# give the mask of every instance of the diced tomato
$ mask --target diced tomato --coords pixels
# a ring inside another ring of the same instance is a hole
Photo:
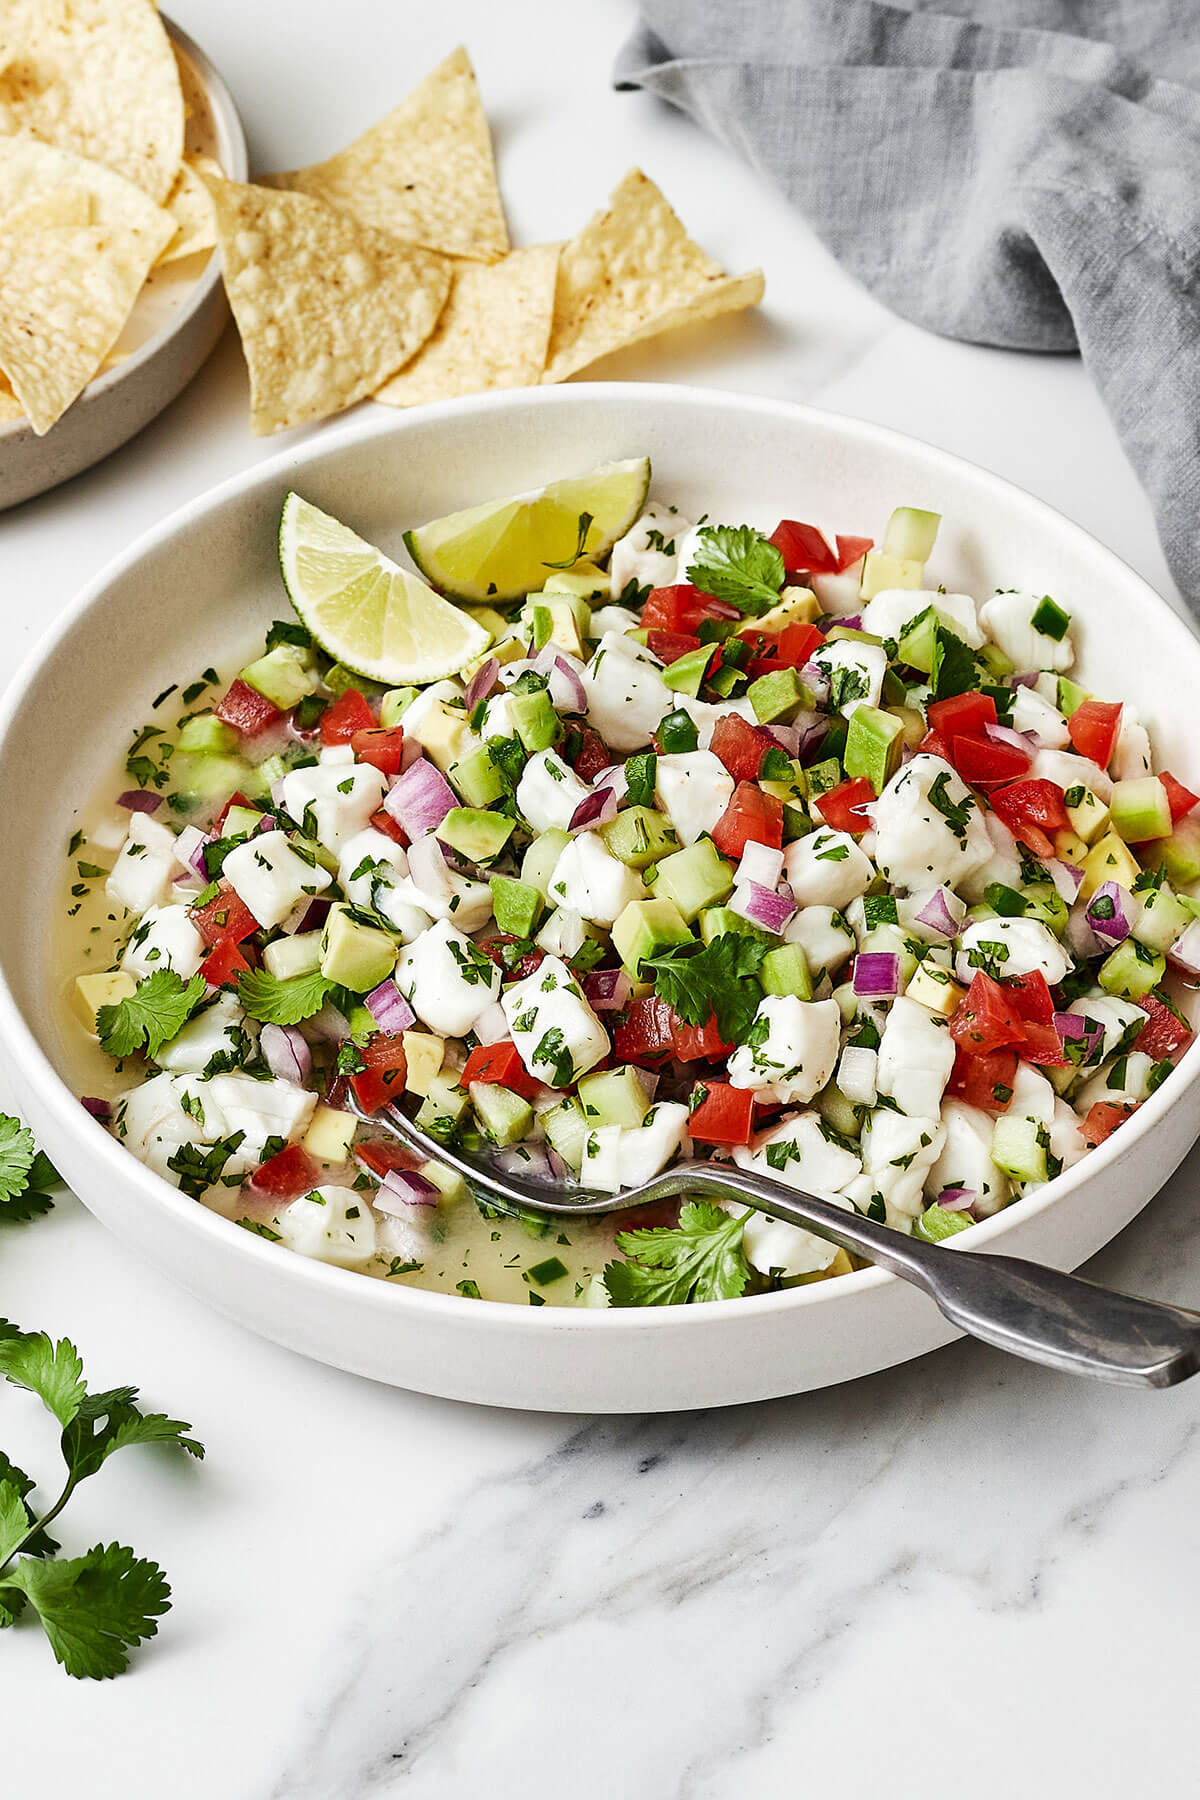
[[[930,730],[918,745],[918,752],[925,754],[931,754],[946,762],[950,761],[949,749],[943,738],[936,731]]]
[[[226,941],[238,943],[260,929],[259,922],[229,885],[222,881],[218,893],[203,906],[189,908],[191,921],[206,943],[211,946]]]
[[[1036,970],[1025,974],[1006,978],[1002,985],[1004,993],[1024,1021],[1042,1024],[1053,1024],[1055,1008],[1052,994],[1043,974]]]
[[[582,721],[575,720],[570,723],[562,753],[564,758],[583,782],[590,784],[601,771],[614,765],[614,755],[597,731]]]
[[[814,803],[818,812],[831,829],[853,835],[860,835],[871,828],[871,821],[862,808],[873,803],[876,797],[871,782],[864,777],[856,777],[841,783],[816,799]]]
[[[785,626],[779,635],[776,654],[780,664],[785,667],[802,668],[824,641],[824,635],[815,624],[798,622]]]
[[[702,1093],[703,1097],[691,1112],[688,1123],[689,1136],[695,1142],[731,1147],[748,1144],[752,1134],[753,1096],[751,1090],[734,1088],[728,1083],[706,1082],[694,1089],[694,1094]]]
[[[1172,1057],[1185,1048],[1193,1041],[1194,1033],[1163,1001],[1153,994],[1147,994],[1135,1003],[1147,1014],[1147,1022],[1138,1035],[1134,1048],[1156,1060]]]
[[[1003,1048],[1019,1046],[1024,1042],[1024,1023],[1015,1003],[1009,999],[1001,985],[982,971],[977,971],[966,994],[950,1020],[950,1034],[961,1050],[971,1055],[986,1057]]]
[[[1116,746],[1120,733],[1123,708],[1121,704],[1090,699],[1082,702],[1066,723],[1072,744],[1079,754],[1097,763],[1102,769],[1106,768]]]
[[[317,1163],[298,1145],[290,1145],[258,1166],[250,1178],[249,1185],[258,1192],[280,1199],[292,1199],[315,1188],[318,1178]]]
[[[948,698],[929,702],[925,710],[930,728],[948,742],[957,735],[983,736],[985,724],[998,722],[995,702],[991,695],[971,691]]]
[[[780,521],[769,540],[782,556],[788,573],[832,574],[838,572],[838,560],[836,547],[830,545],[823,533],[813,526],[792,520],[785,519]]]
[[[714,1012],[703,1026],[696,1027],[686,1023],[673,1013],[672,1032],[672,1045],[676,1059],[684,1063],[700,1060],[713,1060],[727,1055],[732,1047],[722,1039]]]
[[[510,1040],[503,1040],[487,1045],[478,1045],[469,1053],[461,1078],[463,1085],[478,1082],[506,1087],[528,1100],[537,1092],[538,1084],[526,1071],[514,1043]]]
[[[736,620],[739,616],[738,609],[733,605],[706,594],[689,583],[684,582],[651,590],[641,614],[641,627],[648,631],[655,629],[692,634],[704,620]]]
[[[408,835],[398,821],[382,807],[370,817],[370,823],[373,828],[388,836],[403,847],[407,847],[410,841]]]
[[[1172,823],[1176,824],[1191,811],[1200,802],[1200,798],[1189,790],[1167,771],[1161,771],[1159,778],[1166,792],[1171,813]]]
[[[1069,825],[1063,790],[1052,782],[1040,778],[1019,781],[989,793],[989,804],[1017,838],[1043,860],[1054,858],[1054,846],[1047,833],[1064,829]]]
[[[213,825],[213,831],[219,834],[223,827],[229,811],[235,807],[250,808],[254,805],[239,789],[235,791],[216,814]]]
[[[202,962],[199,971],[206,982],[213,987],[233,986],[240,975],[250,969],[253,965],[241,948],[233,939],[224,939],[217,943]]]
[[[479,940],[477,947],[500,969],[505,977],[511,979],[523,979],[537,970],[547,953],[543,950],[510,934],[494,934],[488,938]]]
[[[1098,1102],[1092,1106],[1080,1128],[1081,1135],[1089,1146],[1094,1147],[1102,1143],[1138,1109],[1136,1103]]]
[[[946,1091],[949,1096],[960,1099],[991,1114],[998,1114],[1007,1110],[1011,1100],[1017,1065],[1016,1051],[1006,1047],[988,1055],[971,1055],[959,1045],[956,1050],[956,1059]]]
[[[767,750],[775,746],[769,735],[737,714],[730,713],[719,718],[712,735],[711,750],[737,782],[751,782],[757,779],[762,760]]]
[[[270,700],[237,677],[214,709],[216,716],[236,730],[243,737],[253,737],[281,721],[284,715]]]
[[[869,537],[837,534],[838,568],[836,572],[843,573],[855,566],[873,548],[874,540]]]
[[[402,1036],[398,1034],[377,1033],[358,1048],[366,1068],[350,1076],[351,1086],[360,1105],[368,1112],[374,1112],[399,1097],[404,1092],[407,1065]]]
[[[326,745],[350,743],[356,733],[376,729],[377,721],[364,695],[358,689],[348,688],[322,714],[319,724],[319,731],[322,743]]]
[[[622,1013],[618,1015],[614,1031],[614,1046],[617,1057],[623,1061],[654,1066],[675,1049],[675,1016],[670,1006],[656,996],[652,995],[630,1001]]]
[[[1043,1067],[1066,1067],[1068,1063],[1059,1034],[1053,1024],[1047,1024],[1032,1020],[1026,1020],[1023,1027],[1024,1037],[1019,1053],[1022,1060]]]
[[[766,793],[753,782],[739,782],[724,813],[712,830],[713,843],[722,855],[739,860],[747,843],[753,841],[775,849],[782,848],[783,824],[783,802],[778,797]]]
[[[401,727],[383,728],[373,726],[354,732],[350,739],[352,751],[357,760],[370,764],[386,775],[398,775],[401,769],[404,741],[404,735]]]
[[[659,629],[652,629],[647,631],[647,648],[664,663],[669,665],[683,656],[701,647],[701,640],[696,636],[683,632]]]
[[[960,775],[970,784],[985,790],[1017,779],[1029,769],[1031,761],[1030,754],[1011,745],[982,737],[958,735],[950,739],[950,758]]]

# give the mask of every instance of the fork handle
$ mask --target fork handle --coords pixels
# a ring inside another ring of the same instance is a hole
[[[1016,1356],[1073,1374],[1130,1386],[1167,1387],[1188,1378],[1200,1368],[1200,1313],[1120,1293],[1074,1275],[1020,1259],[927,1243],[748,1170],[692,1164],[687,1171],[688,1193],[740,1198],[776,1218],[804,1228],[887,1269],[924,1290],[951,1322],[968,1334]]]

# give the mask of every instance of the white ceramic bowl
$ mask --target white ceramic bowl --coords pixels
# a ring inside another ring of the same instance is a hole
[[[291,486],[399,556],[402,527],[614,458],[650,452],[655,490],[693,517],[705,510],[771,527],[782,514],[832,521],[851,531],[878,531],[896,503],[932,508],[945,516],[931,574],[977,595],[1009,584],[1049,591],[1075,614],[1085,678],[1101,693],[1131,702],[1153,728],[1161,760],[1195,788],[1200,782],[1195,696],[1200,690],[1200,644],[1161,599],[1111,553],[1042,503],[984,471],[891,431],[791,405],[669,386],[594,384],[454,401],[381,421],[374,412],[297,453],[285,453],[195,502],[133,547],[87,589],[13,682],[0,719],[0,790],[5,796],[5,854],[0,867],[0,1044],[21,1104],[46,1150],[91,1211],[172,1278],[244,1324],[303,1353],[387,1382],[450,1397],[528,1408],[618,1412],[703,1407],[773,1396],[838,1382],[929,1351],[955,1335],[928,1301],[894,1277],[873,1270],[765,1298],[641,1312],[535,1309],[388,1286],[284,1252],[203,1209],[136,1162],[79,1106],[66,1085],[51,996],[47,909],[80,800],[107,773],[160,688],[241,647],[286,607],[274,555],[280,504]],[[1134,1119],[1074,1169],[972,1231],[969,1242],[1073,1268],[1120,1230],[1166,1180],[1197,1136],[1198,1044]]]

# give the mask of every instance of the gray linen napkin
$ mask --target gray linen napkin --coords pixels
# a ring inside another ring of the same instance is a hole
[[[1200,11],[1187,0],[976,0],[988,22],[860,0],[641,0],[642,21],[617,62],[617,86],[647,88],[690,114],[780,187],[848,269],[896,312],[935,332],[990,345],[1045,351],[1080,350],[1153,504],[1165,553],[1186,599],[1200,611]]]

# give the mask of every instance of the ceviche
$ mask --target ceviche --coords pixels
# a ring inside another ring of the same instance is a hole
[[[531,1304],[638,1305],[733,1297],[850,1272],[854,1259],[815,1235],[730,1203],[686,1202],[566,1229],[501,1215],[437,1162],[422,1164],[371,1122],[399,1103],[438,1141],[501,1151],[613,1193],[684,1158],[725,1158],[932,1241],[962,1231],[1070,1167],[1137,1111],[1191,1041],[1176,985],[1200,980],[1200,828],[1196,795],[1155,762],[1146,728],[1120,695],[1091,693],[1076,668],[1071,612],[1053,596],[1009,589],[976,599],[928,577],[938,515],[902,506],[877,543],[785,518],[771,533],[648,498],[649,463],[635,459],[409,531],[414,575],[295,494],[283,508],[280,567],[292,608],[232,677],[212,666],[163,696],[70,846],[67,940],[83,1102],[136,1157],[192,1198],[288,1250],[391,1280]]]

